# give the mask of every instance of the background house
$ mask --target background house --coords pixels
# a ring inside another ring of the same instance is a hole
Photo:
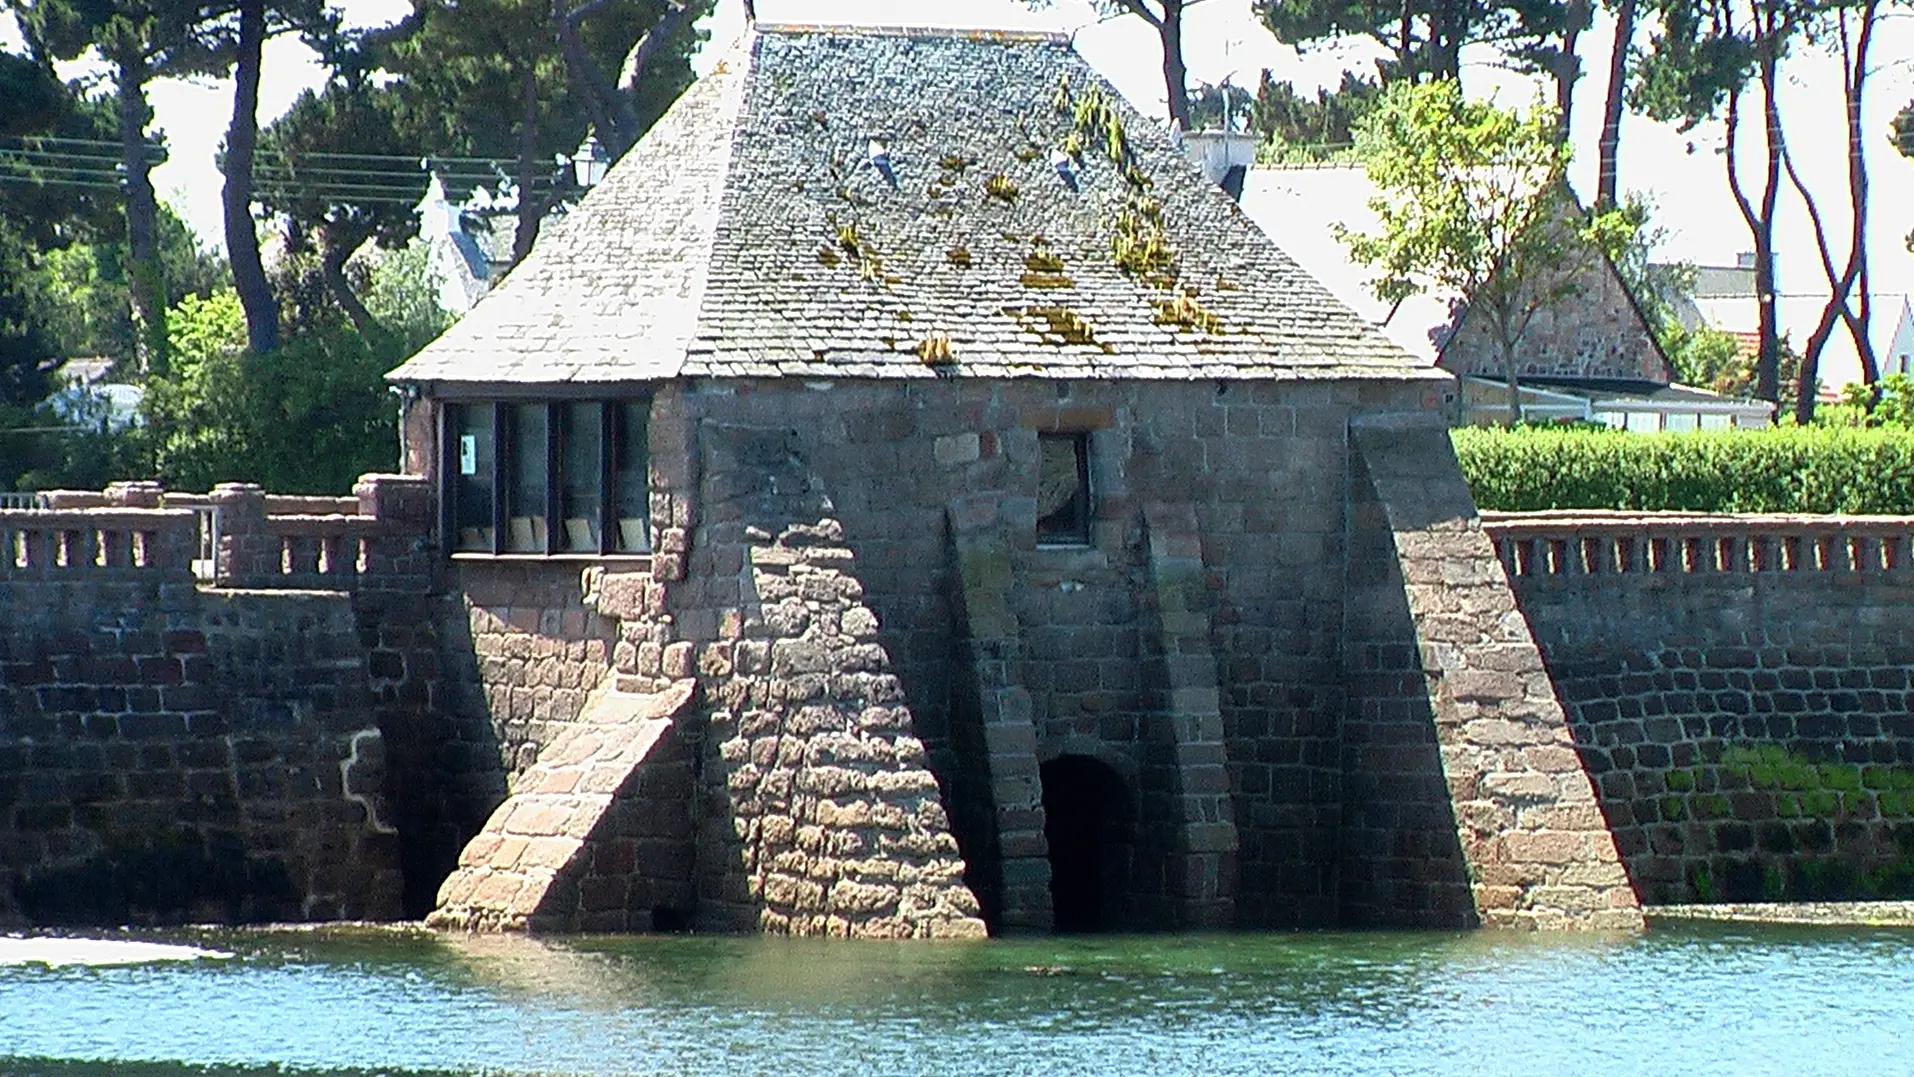
[[[1705,326],[1736,335],[1745,354],[1752,356],[1759,349],[1759,317],[1752,252],[1742,252],[1733,264],[1695,265],[1692,295],[1669,297],[1677,317],[1687,329]],[[1872,313],[1868,332],[1880,374],[1914,374],[1914,311],[1907,294],[1879,291],[1870,295]],[[1823,396],[1837,399],[1843,387],[1863,381],[1859,356],[1845,327],[1837,325],[1821,356],[1817,373]],[[1777,297],[1777,318],[1789,345],[1800,353],[1824,312],[1825,295],[1785,291]]]
[[[1579,295],[1537,315],[1524,342],[1520,390],[1524,415],[1537,420],[1575,419],[1645,432],[1766,426],[1771,409],[1765,404],[1726,397],[1695,387],[1679,386],[1635,302],[1605,262],[1585,272]],[[1331,227],[1339,222],[1357,230],[1373,229],[1378,222],[1368,203],[1377,191],[1360,166],[1257,166],[1248,172],[1241,201],[1246,214],[1332,292],[1404,349],[1458,376],[1460,416],[1467,422],[1501,422],[1508,413],[1506,382],[1486,338],[1456,319],[1458,296],[1427,294],[1413,296],[1392,307],[1375,298],[1367,286],[1369,269],[1353,262]]]

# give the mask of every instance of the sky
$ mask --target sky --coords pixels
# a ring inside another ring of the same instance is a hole
[[[1027,28],[1069,31],[1085,57],[1146,114],[1164,116],[1159,47],[1154,31],[1135,16],[1101,21],[1086,0],[1062,0],[1035,12],[1020,0],[757,0],[757,15],[766,22]],[[1730,264],[1753,244],[1726,185],[1720,124],[1708,124],[1688,133],[1632,115],[1623,123],[1621,188],[1646,194],[1656,208],[1654,220],[1668,230],[1662,257],[1701,264]],[[1914,293],[1914,260],[1902,240],[1914,227],[1914,162],[1896,155],[1886,138],[1891,117],[1914,98],[1914,14],[1884,18],[1874,46],[1878,64],[1863,117],[1872,192],[1869,235],[1875,293],[1894,296],[1890,309],[1898,312],[1900,295]],[[1225,79],[1253,88],[1263,67],[1304,90],[1336,83],[1345,67],[1364,68],[1374,54],[1358,48],[1295,50],[1279,42],[1251,16],[1247,0],[1205,0],[1188,11],[1185,48],[1192,84]],[[155,172],[156,186],[210,244],[220,244],[219,176],[212,163],[230,113],[230,82],[161,83],[151,91],[158,122],[171,143],[171,160]],[[1790,59],[1783,106],[1788,138],[1810,189],[1826,192],[1823,211],[1837,242],[1849,229],[1839,62],[1828,57],[1806,54]],[[1591,43],[1575,101],[1573,142],[1580,155],[1570,175],[1579,192],[1593,193],[1594,153],[1612,25],[1600,19],[1583,40]],[[1783,199],[1777,262],[1784,296],[1827,292],[1807,213],[1790,190]],[[302,89],[319,84],[324,73],[296,40],[270,43],[261,88],[261,125],[283,112]],[[1465,53],[1464,88],[1507,105],[1527,106],[1539,92],[1533,83],[1496,66],[1492,52]],[[735,41],[743,27],[742,0],[719,0],[718,11],[704,22],[711,39],[696,63],[703,72]],[[361,25],[389,22],[407,11],[405,0],[341,0],[348,22]]]

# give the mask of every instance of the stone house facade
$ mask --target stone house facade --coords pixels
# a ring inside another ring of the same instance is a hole
[[[405,465],[438,491],[438,535],[512,787],[440,890],[435,923],[501,928],[701,928],[900,937],[1059,929],[1385,924],[1631,926],[1640,916],[1580,768],[1559,765],[1567,730],[1525,629],[1496,637],[1492,675],[1454,652],[1451,611],[1421,576],[1495,564],[1437,424],[1446,379],[1391,344],[1313,281],[1057,36],[758,25],[463,322],[389,376],[405,392]]]

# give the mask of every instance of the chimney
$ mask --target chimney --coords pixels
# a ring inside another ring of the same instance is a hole
[[[1746,270],[1752,270],[1755,266],[1756,253],[1752,251],[1745,251],[1737,254],[1736,261],[1736,268]]]
[[[1261,139],[1257,134],[1217,130],[1181,132],[1181,144],[1184,154],[1199,167],[1209,181],[1222,187],[1234,199],[1240,200],[1246,171],[1254,162]]]

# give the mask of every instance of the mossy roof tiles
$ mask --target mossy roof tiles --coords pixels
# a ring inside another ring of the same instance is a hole
[[[1427,377],[1427,368],[1361,320],[1284,254],[1060,37],[1036,34],[760,26],[679,101],[572,212],[548,227],[529,257],[452,329],[390,375],[401,382],[536,383],[651,381],[679,376],[1164,378]],[[1119,267],[1113,250],[1120,216],[1132,195],[1161,202],[1162,231],[1175,253],[1175,281],[1139,279]],[[1051,161],[1075,129],[1074,110],[1087,93],[1107,100],[1129,146],[1130,177],[1104,154],[1108,126],[1080,132],[1081,160],[1070,183]],[[888,146],[890,176],[870,164],[872,142]]]

